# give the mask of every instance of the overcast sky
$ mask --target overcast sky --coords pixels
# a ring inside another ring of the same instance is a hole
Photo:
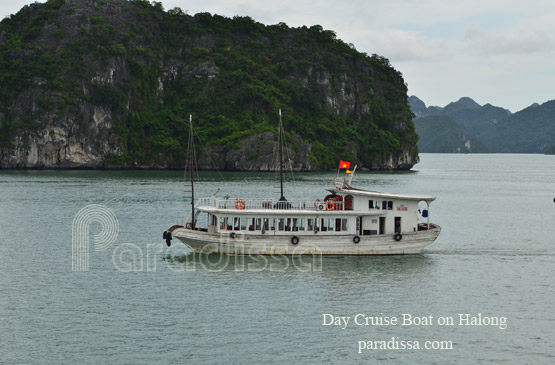
[[[353,43],[358,50],[370,54],[377,53],[389,59],[394,67],[402,73],[409,88],[409,95],[416,95],[428,105],[443,106],[464,96],[469,96],[481,104],[490,103],[516,112],[535,102],[541,103],[555,99],[555,0],[530,0],[526,1],[506,0],[347,0],[341,1],[321,0],[315,1],[293,0],[270,1],[262,0],[161,0],[165,10],[178,6],[192,15],[199,12],[208,12],[226,16],[247,15],[264,24],[286,23],[290,26],[297,26],[318,24],[327,29],[335,31],[338,37],[347,43]],[[0,18],[15,13],[32,0],[1,0],[0,5]]]

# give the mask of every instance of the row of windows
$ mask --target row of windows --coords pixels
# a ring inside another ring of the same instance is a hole
[[[368,204],[369,209],[378,209],[389,210],[393,210],[393,201],[381,201],[375,200],[377,201],[371,200],[369,200],[369,206]]]
[[[232,217],[220,217],[219,222],[219,230],[248,231],[295,231],[334,231],[338,232],[347,230],[347,219],[341,218],[322,218],[318,219],[308,218],[254,218]]]

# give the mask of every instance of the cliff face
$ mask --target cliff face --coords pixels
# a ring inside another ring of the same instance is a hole
[[[269,132],[265,132],[259,135],[247,138],[238,149],[227,152],[220,147],[212,148],[209,147],[207,151],[202,151],[198,161],[200,166],[214,166],[219,170],[258,171],[270,172],[279,170],[278,133]],[[310,158],[311,150],[311,146],[307,143],[303,141],[298,136],[294,136],[292,141],[296,148],[286,147],[283,152],[284,158],[284,169],[296,171],[313,171],[317,169],[316,165]]]
[[[363,55],[335,38],[335,34],[318,27],[289,28],[284,24],[264,26],[247,17],[225,18],[204,13],[189,17],[178,9],[164,12],[160,5],[141,0],[51,0],[44,4],[32,4],[0,24],[0,168],[181,168],[185,159],[188,115],[193,113],[196,129],[219,169],[258,171],[272,170],[275,166],[277,111],[283,108],[288,150],[294,169],[302,171],[333,168],[339,159],[348,159],[366,169],[408,169],[418,162],[415,134],[403,79],[384,57]],[[201,168],[212,168],[208,154],[199,150]]]
[[[2,147],[0,167],[5,168],[97,168],[105,166],[105,157],[106,153],[121,154],[122,150],[118,139],[111,131],[112,124],[111,119],[111,113],[103,108],[91,106],[90,110],[82,110],[77,117],[89,121],[79,128],[79,121],[70,117],[66,119],[60,119],[55,115],[43,115],[41,128],[27,128],[16,134],[10,141],[10,145]]]

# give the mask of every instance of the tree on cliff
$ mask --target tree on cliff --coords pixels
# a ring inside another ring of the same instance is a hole
[[[165,12],[160,3],[141,0],[51,0],[43,4],[30,5],[0,23],[0,166],[4,168],[19,167],[108,167],[112,166],[181,167],[184,160],[188,114],[193,114],[199,135],[220,158],[221,167],[229,169],[256,169],[257,162],[274,142],[278,108],[284,109],[284,122],[292,152],[304,170],[333,168],[339,158],[351,160],[366,168],[411,168],[418,160],[415,133],[403,78],[384,57],[361,53],[337,38],[334,32],[318,26],[291,28],[284,24],[265,26],[248,17],[228,18],[203,12],[190,17],[178,8]],[[258,141],[258,150],[249,145],[248,167],[235,161],[244,151],[246,142]]]

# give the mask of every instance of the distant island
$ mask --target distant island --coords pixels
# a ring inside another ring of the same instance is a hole
[[[415,115],[414,121],[416,130],[419,136],[418,147],[420,152],[465,153],[547,153],[552,150],[555,140],[555,100],[549,101],[540,105],[536,103],[516,113],[512,114],[509,110],[489,104],[480,105],[468,97],[464,97],[443,107],[432,106],[427,107],[424,102],[415,96],[410,96],[409,101],[412,110]]]
[[[546,150],[544,154],[549,155],[555,155],[555,145],[553,145],[546,149]]]
[[[304,171],[334,169],[341,158],[366,169],[410,169],[418,160],[417,140],[404,79],[385,57],[358,52],[355,47],[336,38],[336,34],[317,25],[292,28],[283,23],[267,26],[247,17],[228,18],[207,13],[190,15],[178,8],[165,11],[160,3],[141,0],[50,0],[45,3],[33,3],[0,22],[0,168],[182,168],[185,160],[189,114],[193,115],[196,130],[206,149],[197,150],[201,169],[212,169],[212,159],[220,170],[267,171],[275,168],[272,157],[277,147],[278,109],[282,109],[289,157],[295,170]]]

